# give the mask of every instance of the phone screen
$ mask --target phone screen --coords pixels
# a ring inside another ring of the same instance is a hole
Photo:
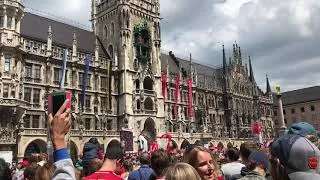
[[[53,116],[55,115],[60,108],[64,103],[66,99],[66,95],[65,92],[56,92],[52,94],[52,112]]]

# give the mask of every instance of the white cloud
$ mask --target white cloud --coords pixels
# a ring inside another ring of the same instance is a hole
[[[162,48],[166,50],[171,50],[178,54],[182,54],[187,57],[190,51],[195,58],[206,64],[218,65],[222,63],[221,43],[224,42],[228,56],[231,56],[232,44],[236,40],[239,44],[243,52],[244,61],[249,54],[253,57],[253,62],[255,78],[264,90],[265,84],[265,74],[269,74],[271,84],[280,83],[285,90],[294,89],[312,85],[319,85],[320,53],[319,49],[320,45],[320,0],[314,0],[203,0],[199,1],[191,0],[161,0],[161,15],[164,19],[161,21],[162,29]],[[64,1],[66,0],[48,0],[44,4],[42,0],[27,0],[26,2],[29,6],[56,14],[60,16],[65,16],[82,23],[90,25],[90,15],[91,1],[85,0],[81,0],[81,5],[71,7],[72,1],[80,4],[80,0]],[[66,10],[61,10],[61,5],[65,6]]]

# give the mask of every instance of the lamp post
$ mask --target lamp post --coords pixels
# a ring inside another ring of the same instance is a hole
[[[279,134],[280,136],[285,132],[286,128],[285,122],[284,119],[283,108],[282,101],[281,97],[282,97],[280,85],[276,85],[276,96],[278,99],[278,103],[280,114],[280,121]]]

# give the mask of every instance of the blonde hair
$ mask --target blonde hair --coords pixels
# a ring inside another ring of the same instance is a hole
[[[213,161],[212,161],[214,168],[214,176],[217,177],[221,176],[221,174],[222,174],[218,165],[217,162],[216,158],[213,157],[212,152],[208,149],[202,146],[197,146],[192,149],[186,152],[183,157],[183,162],[184,162],[191,165],[192,167],[197,168],[198,160],[198,153],[201,152],[206,152],[210,154],[212,158]]]
[[[201,180],[201,178],[196,170],[190,165],[186,163],[177,163],[169,168],[166,174],[165,180],[184,180],[188,179],[197,180]]]

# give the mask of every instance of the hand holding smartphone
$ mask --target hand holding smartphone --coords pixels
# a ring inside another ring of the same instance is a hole
[[[53,118],[55,115],[66,100],[67,99],[69,100],[66,106],[66,109],[71,108],[71,93],[68,91],[58,91],[50,94],[48,98],[48,114],[52,114]]]

